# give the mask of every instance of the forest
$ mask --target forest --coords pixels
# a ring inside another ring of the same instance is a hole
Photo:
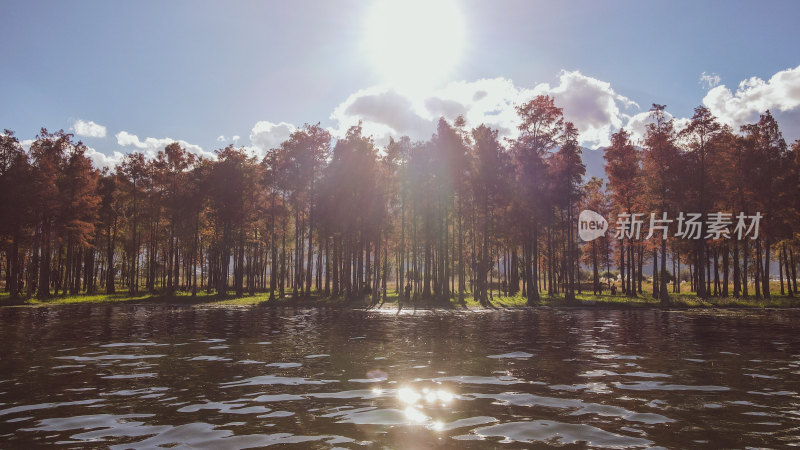
[[[129,152],[116,168],[94,168],[83,144],[67,132],[42,129],[27,151],[9,129],[0,136],[0,281],[6,299],[44,299],[79,294],[266,296],[268,302],[320,298],[378,303],[391,294],[405,301],[439,304],[474,302],[487,307],[495,297],[520,297],[528,306],[556,296],[571,304],[581,294],[651,297],[666,305],[676,293],[689,292],[704,300],[713,297],[769,297],[778,294],[773,274],[777,265],[780,294],[791,297],[797,293],[796,250],[800,249],[800,140],[787,145],[773,116],[766,110],[758,121],[735,130],[720,123],[706,107],[698,107],[687,126],[679,130],[662,105],[654,104],[644,140],[635,143],[630,133],[620,128],[603,151],[606,177],[586,179],[578,130],[549,96],[540,96],[516,107],[520,121],[518,138],[503,139],[487,125],[468,130],[462,117],[451,123],[442,118],[430,140],[392,139],[381,148],[356,125],[338,140],[318,124],[303,126],[261,160],[233,145],[215,151],[215,158],[201,158],[173,142],[152,158]],[[613,231],[588,243],[577,238],[577,215],[583,208],[601,213],[613,227],[618,215],[629,212],[701,213],[763,214],[758,238],[698,239],[656,238],[615,238]]]

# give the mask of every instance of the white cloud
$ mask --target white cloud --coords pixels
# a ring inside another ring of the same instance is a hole
[[[556,105],[564,109],[565,119],[573,122],[581,133],[580,137],[583,145],[594,147],[606,146],[610,144],[610,135],[621,127],[626,116],[621,113],[619,106],[627,108],[634,107],[639,108],[638,104],[614,91],[609,83],[582,74],[578,71],[562,71],[559,78],[560,84],[554,88],[550,90]]]
[[[441,88],[423,95],[409,95],[389,88],[375,87],[361,90],[351,95],[335,109],[331,116],[336,124],[331,130],[335,136],[343,136],[347,129],[361,121],[366,134],[373,136],[379,144],[385,143],[389,136],[407,135],[414,139],[427,139],[434,132],[438,118],[443,117],[451,121],[460,115],[464,117],[469,128],[483,124],[499,130],[501,137],[516,137],[519,119],[514,107],[537,96],[547,94],[554,97],[556,105],[564,108],[565,118],[574,122],[580,132],[583,145],[596,146],[608,145],[610,134],[617,130],[628,116],[621,112],[620,108],[639,107],[633,101],[615,92],[609,83],[576,72],[561,71],[558,84],[555,88],[544,82],[531,88],[518,87],[510,79],[500,78],[452,82]]]
[[[249,137],[252,144],[246,148],[256,156],[261,158],[271,149],[276,148],[292,134],[297,128],[292,124],[284,122],[274,123],[267,121],[259,121],[252,127]],[[240,137],[234,135],[233,142],[237,141]]]
[[[704,71],[701,75],[699,80],[700,84],[704,86],[707,90],[715,87],[720,84],[721,78],[718,74],[714,73],[708,74]]]
[[[121,131],[115,135],[118,145],[125,147],[133,147],[137,150],[143,153],[146,157],[151,158],[155,157],[158,152],[162,150],[171,143],[177,142],[188,151],[191,153],[208,158],[213,158],[215,154],[203,150],[200,146],[189,143],[183,140],[178,140],[170,138],[157,138],[147,137],[143,142],[135,135],[125,131]]]
[[[91,160],[94,167],[100,169],[105,167],[112,168],[121,161],[124,155],[120,152],[116,152],[111,156],[102,153],[91,147],[86,146],[85,156]],[[31,146],[36,140],[33,139],[20,140],[20,145],[27,151],[29,151]]]
[[[790,141],[800,137],[800,123],[797,119],[800,115],[800,65],[798,67],[777,72],[767,82],[755,76],[745,80],[740,83],[735,93],[724,85],[719,85],[708,91],[703,102],[721,122],[730,125],[737,130],[741,125],[757,121],[760,115],[769,109],[781,126],[785,137]]]
[[[634,115],[630,117],[625,127],[626,131],[631,134],[631,139],[635,144],[640,145],[646,132],[647,125],[653,122],[649,111],[645,111]]]
[[[223,135],[221,135],[216,138],[216,141],[223,144],[229,142],[235,144],[240,140],[240,136],[236,135],[233,136],[229,138]]]
[[[432,129],[432,123],[423,110],[414,105],[411,98],[392,89],[380,87],[365,88],[351,95],[342,103],[336,107],[330,118],[336,121],[338,125],[337,129],[331,131],[336,137],[343,137],[349,127],[356,125],[361,122],[365,134],[370,135],[382,142],[390,136],[408,135],[413,139],[423,139],[430,136]]]
[[[121,131],[115,135],[118,145],[124,146],[128,146],[133,145],[139,147],[140,143],[141,144],[137,136],[129,133],[125,131]]]
[[[106,127],[98,124],[92,121],[85,121],[80,119],[76,120],[71,128],[77,136],[85,137],[98,138],[102,138],[106,137]]]
[[[330,118],[338,124],[330,131],[336,136],[343,136],[348,128],[361,122],[365,133],[373,136],[379,145],[384,145],[390,136],[396,137],[406,135],[415,140],[428,139],[435,131],[439,116],[451,121],[460,116],[464,117],[468,127],[474,127],[483,123],[499,130],[501,135],[507,137],[516,135],[517,116],[513,106],[535,96],[533,90],[516,88],[511,80],[500,78],[453,82],[440,89],[421,95],[414,96],[384,87],[374,87],[361,90],[351,95],[335,109]]]
[[[99,169],[106,168],[112,169],[123,160],[124,154],[116,151],[111,155],[107,155],[98,151],[88,146],[84,155],[91,160],[94,167]]]
[[[691,119],[687,118],[674,118],[674,128],[676,132],[680,132],[681,131],[687,127],[691,121]]]
[[[428,114],[435,127],[435,122],[441,116],[452,122],[458,115],[463,115],[468,127],[472,128],[484,124],[498,130],[501,137],[515,137],[518,132],[517,127],[519,122],[515,106],[525,102],[544,92],[541,85],[532,89],[517,87],[511,80],[503,78],[482,79],[471,82],[462,81],[454,82],[435,92],[425,99],[425,106]]]
[[[630,133],[632,142],[636,145],[642,145],[647,129],[647,125],[655,123],[650,111],[644,111],[630,117],[625,126],[625,130]],[[666,110],[664,113],[666,120],[673,119],[673,126],[676,132],[683,130],[687,126],[691,119],[683,118],[676,118]]]
[[[360,90],[351,95],[334,109],[330,117],[334,125],[328,129],[337,137],[342,137],[348,128],[361,122],[366,134],[373,136],[378,144],[384,145],[390,136],[408,135],[413,139],[428,139],[434,133],[439,116],[451,121],[463,115],[469,128],[484,124],[499,130],[501,137],[516,137],[519,120],[514,107],[539,95],[552,95],[556,105],[564,109],[565,119],[574,122],[580,132],[582,145],[596,148],[608,145],[610,134],[623,126],[632,133],[633,140],[640,142],[651,120],[648,111],[641,111],[639,105],[614,90],[610,83],[583,74],[578,71],[560,71],[556,84],[542,83],[529,87],[516,86],[511,79],[500,78],[453,82],[425,93],[408,94],[391,88],[378,86]],[[755,122],[760,114],[769,108],[780,123],[788,141],[800,136],[800,66],[775,73],[767,82],[755,76],[741,82],[735,92],[720,84],[720,75],[703,72],[699,81],[709,88],[702,102],[722,121],[738,129],[741,124]],[[251,129],[246,149],[259,158],[286,140],[298,127],[286,122],[258,121]],[[141,138],[131,133],[121,131],[115,135],[118,145],[140,151],[151,157],[175,140],[168,138]],[[78,120],[72,127],[79,136],[105,137],[105,128],[93,122]],[[112,157],[91,149],[87,153],[98,166],[111,166],[123,155],[116,151]],[[177,141],[191,152],[213,158],[213,154],[183,140]],[[675,128],[680,131],[690,120],[685,118],[675,118],[667,112],[667,117],[675,119]],[[222,134],[216,140],[221,143],[230,142],[236,144],[241,138],[237,134],[229,138]],[[21,142],[27,148],[32,140]]]

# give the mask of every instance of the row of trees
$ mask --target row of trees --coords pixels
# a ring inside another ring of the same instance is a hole
[[[621,130],[612,136],[612,144],[604,153],[608,182],[608,195],[604,196],[598,186],[589,183],[585,200],[589,206],[598,208],[614,217],[628,211],[656,212],[659,217],[664,213],[673,220],[681,213],[699,213],[704,220],[714,213],[762,215],[757,239],[731,234],[730,239],[704,239],[708,235],[707,222],[701,220],[698,232],[700,239],[674,238],[678,224],[674,221],[664,230],[658,229],[651,240],[623,239],[615,242],[623,292],[632,296],[642,293],[643,266],[646,260],[652,261],[653,297],[668,303],[670,278],[673,292],[680,292],[678,275],[682,263],[690,267],[689,288],[702,298],[713,296],[749,296],[751,284],[757,297],[770,297],[770,266],[774,259],[778,261],[781,294],[793,296],[797,291],[794,252],[798,242],[797,220],[800,197],[800,140],[789,149],[773,116],[767,110],[756,123],[742,126],[739,134],[720,124],[706,107],[697,107],[689,125],[678,131],[664,113],[665,106],[654,104],[652,109],[653,123],[649,126],[641,149],[637,148],[626,131]],[[661,239],[665,231],[670,237]]]
[[[608,279],[612,265],[619,268],[622,291],[629,296],[641,293],[644,261],[653,261],[653,295],[667,301],[669,273],[678,274],[682,263],[691,269],[691,288],[703,297],[728,294],[729,273],[733,280],[733,295],[749,295],[751,284],[757,296],[769,296],[770,261],[777,259],[793,295],[800,164],[800,144],[788,149],[768,111],[758,123],[742,127],[740,135],[719,124],[706,108],[698,108],[687,129],[677,131],[661,105],[655,105],[644,142],[634,145],[625,129],[615,133],[605,155],[608,184],[594,178],[585,183],[578,131],[549,96],[540,96],[518,107],[519,137],[501,141],[496,130],[482,125],[469,131],[461,118],[450,124],[442,118],[430,141],[393,140],[381,150],[357,125],[336,141],[319,125],[306,125],[260,160],[233,145],[216,151],[216,159],[200,158],[173,142],[151,160],[139,153],[129,153],[113,171],[92,168],[85,146],[66,133],[42,130],[27,152],[9,129],[0,138],[0,247],[4,287],[12,297],[126,291],[131,294],[190,292],[244,293],[269,292],[269,299],[315,295],[384,298],[389,290],[440,303],[470,295],[484,305],[496,294],[522,295],[534,305],[542,294],[563,294],[569,302],[581,288],[581,267],[592,267],[591,289],[602,293],[601,272]],[[580,244],[576,237],[576,212],[584,207],[603,213],[613,223],[617,214],[634,211],[760,212],[766,216],[758,240],[616,240],[611,236]]]

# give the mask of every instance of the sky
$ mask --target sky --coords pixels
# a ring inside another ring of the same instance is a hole
[[[304,123],[318,123],[339,137],[358,121],[382,145],[392,136],[430,137],[440,116],[450,120],[462,114],[470,127],[485,123],[498,129],[503,137],[514,137],[516,129],[515,105],[541,94],[551,95],[580,132],[583,145],[601,149],[621,126],[640,138],[652,103],[665,104],[680,127],[699,105],[706,105],[723,122],[737,128],[768,109],[777,117],[788,143],[800,137],[800,30],[795,23],[800,14],[800,1],[711,1],[695,2],[573,1],[559,2],[450,0],[362,1],[135,1],[0,1],[0,38],[3,62],[0,66],[0,129],[11,129],[28,146],[41,127],[72,132],[88,146],[95,164],[111,166],[126,153],[139,150],[151,156],[175,139],[192,152],[207,155],[231,143],[263,156]]]

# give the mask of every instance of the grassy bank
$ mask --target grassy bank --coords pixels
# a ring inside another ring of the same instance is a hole
[[[232,295],[224,296],[202,292],[193,297],[190,293],[179,292],[173,295],[153,294],[144,294],[133,297],[127,293],[87,295],[83,294],[62,296],[56,295],[46,300],[39,300],[34,298],[10,299],[8,294],[0,294],[0,306],[40,306],[82,304],[152,304],[219,307],[248,306],[329,307],[362,308],[373,307],[368,298],[347,300],[341,297],[336,298],[313,295],[307,298],[293,298],[288,292],[286,298],[269,301],[269,293],[239,296]],[[769,299],[722,297],[713,297],[707,300],[700,299],[692,292],[670,294],[670,307],[685,308],[723,308],[728,307],[761,308],[769,307],[784,308],[800,307],[800,298],[795,298],[773,294]],[[540,306],[575,306],[624,308],[661,307],[660,302],[650,295],[651,289],[643,289],[643,293],[635,297],[629,297],[622,295],[594,295],[590,293],[577,294],[577,302],[567,303],[562,293],[550,296],[543,294],[539,302]],[[420,300],[415,303],[417,307],[459,308],[478,309],[482,307],[468,293],[461,304],[457,298],[450,298],[449,306]],[[527,307],[527,300],[520,295],[509,297],[495,295],[491,300],[491,306],[497,308]],[[392,293],[377,306],[383,308],[398,308],[398,296]]]

